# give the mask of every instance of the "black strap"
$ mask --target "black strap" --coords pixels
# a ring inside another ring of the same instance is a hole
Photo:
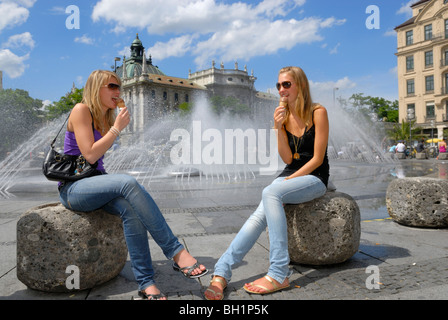
[[[51,144],[51,148],[55,147],[54,146],[55,141],[56,143],[57,138],[59,135],[61,131],[68,119],[71,113],[71,111],[69,114],[62,125],[58,132],[56,136],[53,140]]]
[[[70,114],[71,114],[71,110],[69,114],[69,115],[68,115],[58,132],[56,136],[53,140],[51,144],[51,148],[55,147],[54,146],[55,141],[56,143],[57,138],[59,135],[62,129],[66,123],[69,118]],[[94,120],[92,112],[91,112],[89,108],[90,115],[91,113],[92,121],[92,130],[94,130]]]

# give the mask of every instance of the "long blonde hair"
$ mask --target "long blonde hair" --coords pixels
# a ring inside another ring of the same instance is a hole
[[[104,128],[104,123],[102,117],[102,105],[99,92],[102,86],[106,85],[110,78],[113,77],[121,86],[121,81],[119,77],[114,73],[110,71],[104,70],[94,70],[90,75],[86,82],[84,89],[82,103],[86,104],[89,108],[93,116],[94,120],[98,127],[100,129],[104,132],[110,128],[114,124],[115,118],[115,113],[113,109],[108,109],[105,116],[107,124],[109,128]]]
[[[312,118],[313,112],[317,105],[313,103],[312,99],[308,80],[306,75],[303,70],[299,67],[289,66],[290,67],[285,67],[280,70],[279,74],[285,73],[289,73],[292,77],[298,89],[298,93],[296,101],[296,108],[292,111],[291,108],[287,108],[286,113],[286,118],[283,124],[284,126],[288,121],[290,112],[293,111],[298,115],[298,117],[304,121],[307,127],[310,127],[312,123]]]

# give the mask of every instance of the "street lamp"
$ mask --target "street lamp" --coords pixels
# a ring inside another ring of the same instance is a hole
[[[411,151],[412,153],[412,120],[416,119],[415,118],[415,109],[413,108],[408,108],[407,111],[407,116],[409,123],[410,139],[410,143]]]
[[[113,69],[115,73],[117,69],[117,61],[119,61],[122,59],[118,57],[115,57],[114,60],[114,66],[110,68],[114,68]]]
[[[339,91],[339,88],[335,87],[333,89],[333,107],[334,109],[336,105],[335,102],[335,93],[338,89]]]
[[[435,121],[433,120],[430,121],[431,127],[431,146],[434,146],[434,140],[433,131],[435,123]]]

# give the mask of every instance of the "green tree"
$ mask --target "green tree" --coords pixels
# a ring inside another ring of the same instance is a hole
[[[71,92],[60,98],[60,100],[46,107],[47,115],[47,120],[52,120],[57,118],[64,114],[68,113],[78,103],[82,102],[83,89],[74,88]]]
[[[251,110],[247,105],[241,103],[236,97],[231,97],[213,96],[210,100],[212,110],[219,115],[224,113],[228,113],[233,116],[236,115],[249,115]]]
[[[1,114],[0,121],[0,160],[7,156],[7,152],[14,151],[14,149],[33,135],[36,129],[40,127],[44,121],[44,113],[42,109],[42,100],[32,98],[27,91],[19,89],[7,89],[0,91],[0,110]]]
[[[412,135],[412,140],[418,140],[422,138],[423,137],[421,133],[422,132],[422,128],[418,126],[414,126],[415,122],[415,120],[410,122],[403,119],[403,121],[394,125],[392,131],[391,129],[388,133],[389,138],[395,141],[402,140],[408,141],[411,137],[409,136]],[[410,125],[412,129],[410,131]]]
[[[348,100],[348,102],[341,103],[341,99],[338,99],[341,105],[345,106],[346,109],[349,104],[353,108],[366,115],[372,113],[376,114],[377,118],[389,122],[398,122],[398,100],[390,101],[385,99],[381,97],[376,97],[366,96],[362,93],[358,93],[352,95]]]

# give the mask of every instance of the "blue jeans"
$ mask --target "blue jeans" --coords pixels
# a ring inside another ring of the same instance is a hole
[[[153,279],[154,275],[148,240],[147,231],[160,247],[167,258],[171,259],[184,248],[173,234],[158,207],[147,191],[131,176],[120,174],[105,174],[67,183],[60,188],[60,199],[63,205],[72,210],[85,212],[95,210],[100,208],[111,214],[118,215],[122,219],[124,232],[133,271],[139,286],[139,290],[143,290],[155,283]]]
[[[282,177],[277,178],[268,186],[263,190],[262,199],[258,207],[245,223],[226,251],[217,262],[215,266],[214,275],[220,276],[226,279],[229,283],[232,275],[232,267],[241,262],[246,254],[253,246],[263,231],[268,227],[270,246],[270,266],[267,275],[281,283],[291,275],[289,267],[289,261],[287,226],[286,217],[283,204],[296,204],[309,201],[324,195],[326,191],[326,186],[321,180],[312,175],[309,175],[286,180]]]

